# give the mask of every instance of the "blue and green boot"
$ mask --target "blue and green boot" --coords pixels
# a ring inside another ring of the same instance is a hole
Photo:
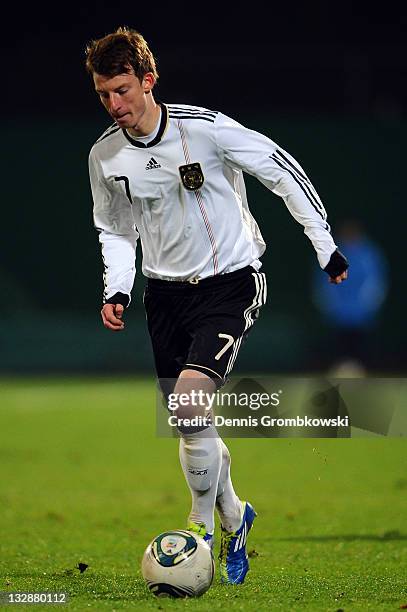
[[[257,514],[249,502],[244,502],[244,511],[241,526],[234,532],[229,532],[221,526],[221,544],[219,556],[221,580],[222,583],[235,584],[241,584],[244,582],[246,575],[249,570],[249,563],[246,548],[247,537]]]

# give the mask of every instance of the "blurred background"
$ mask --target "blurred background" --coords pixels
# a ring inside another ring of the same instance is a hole
[[[371,375],[403,375],[406,370],[407,345],[405,267],[406,200],[405,191],[405,138],[407,134],[407,44],[405,36],[406,13],[383,10],[366,12],[344,1],[334,9],[329,3],[277,6],[259,4],[241,11],[236,4],[141,4],[120,2],[70,4],[50,11],[48,5],[11,9],[10,18],[2,33],[3,83],[1,99],[3,156],[1,289],[0,373],[153,373],[152,357],[141,300],[145,279],[138,274],[124,334],[112,334],[101,326],[102,265],[97,237],[92,225],[92,204],[86,162],[91,145],[111,122],[98,100],[83,66],[86,43],[124,24],[142,31],[157,59],[160,78],[155,94],[163,102],[195,104],[218,110],[269,136],[301,163],[324,201],[335,240],[351,261],[349,285],[332,286],[317,265],[314,250],[281,201],[253,178],[247,177],[249,202],[268,245],[263,261],[269,281],[269,301],[260,320],[238,360],[237,369],[246,372],[316,373],[350,362]]]

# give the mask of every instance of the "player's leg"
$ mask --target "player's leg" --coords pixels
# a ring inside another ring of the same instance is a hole
[[[192,343],[185,367],[193,367],[211,375],[220,387],[231,372],[240,349],[254,323],[258,317],[259,311],[266,301],[266,276],[249,268],[244,271],[220,278],[218,287],[213,291],[208,300],[203,290],[201,298],[206,313],[197,324],[192,320],[191,327],[194,331]],[[230,454],[224,442],[220,440],[222,451],[222,465],[219,482],[216,504],[222,526],[229,532],[235,532],[241,524],[244,511],[244,505],[235,492],[230,473]]]
[[[179,294],[179,286],[174,292],[171,283],[157,282],[150,282],[144,297],[148,327],[152,343],[157,374],[163,395],[168,398],[169,394],[177,396],[199,392],[212,394],[217,388],[210,377],[201,372],[183,368],[192,340],[181,323],[192,306],[188,295],[184,301]],[[214,528],[214,510],[222,455],[216,431],[213,426],[191,427],[181,425],[179,429],[180,437],[179,455],[182,468],[191,493],[192,503],[189,521],[205,534],[212,535]],[[202,404],[197,406],[180,405],[175,412],[179,419],[187,418],[191,419],[195,416],[210,417]]]
[[[201,527],[202,532],[212,535],[214,528],[214,515],[215,503],[223,526],[228,532],[235,532],[241,525],[245,506],[235,493],[231,478],[230,469],[231,460],[229,452],[224,442],[219,438],[214,426],[210,425],[206,427],[179,427],[180,433],[180,460],[186,480],[191,492],[192,506],[188,521]],[[173,393],[191,395],[191,391],[213,394],[216,390],[215,383],[207,376],[197,370],[183,370]],[[197,416],[204,417],[205,407],[183,405],[177,411],[179,417],[190,418]]]
[[[157,377],[163,396],[167,399],[169,394],[173,392],[177,380],[187,356],[191,339],[182,328],[176,318],[177,305],[174,301],[173,296],[169,290],[172,283],[168,283],[167,291],[165,289],[166,283],[162,283],[164,287],[160,284],[156,287],[151,281],[146,287],[143,300],[146,313],[147,325],[151,341]]]
[[[181,323],[193,305],[188,295],[184,301],[179,294],[179,286],[174,293],[171,283],[159,282],[150,282],[144,296],[148,327],[151,339],[157,374],[161,389],[166,399],[171,394],[177,396],[199,392],[213,394],[216,389],[214,382],[204,373],[190,369],[182,369],[187,357],[192,340]],[[214,528],[214,512],[222,455],[216,431],[212,425],[199,427],[179,426],[180,440],[179,454],[181,465],[192,496],[192,506],[189,518],[192,528],[211,541]],[[183,418],[191,419],[195,416],[210,417],[201,402],[200,406],[180,405],[175,413],[181,422]]]
[[[185,402],[177,408],[178,426],[180,437],[179,455],[182,468],[191,493],[192,505],[188,519],[190,528],[204,536],[206,540],[211,541],[214,530],[214,512],[222,461],[222,452],[219,438],[210,418],[210,413],[207,409],[206,394],[212,395],[216,390],[215,384],[207,375],[195,370],[185,369],[181,373],[174,390],[175,397],[190,397],[191,401],[189,405]],[[196,417],[200,420],[199,424],[190,426],[190,420]]]
[[[186,367],[193,365],[203,372],[211,372],[214,379],[223,382],[231,372],[241,346],[258,316],[259,310],[266,300],[266,283],[264,275],[251,271],[233,280],[225,279],[225,284],[214,293],[214,299],[205,303],[206,315],[199,326],[195,328],[194,339],[188,357]],[[242,502],[235,492],[230,473],[230,454],[225,444],[219,439],[222,453],[222,462],[216,499],[216,505],[220,518],[222,530],[220,560],[222,582],[238,584],[243,582],[249,567],[246,549],[247,536],[252,526],[256,514],[249,502]]]
[[[162,371],[177,372],[178,364],[183,362],[183,372],[177,382],[176,390],[180,391],[186,388],[200,390],[202,382],[194,386],[190,379],[196,379],[196,371],[216,381],[217,385],[222,384],[232,370],[241,345],[258,315],[259,308],[266,302],[266,288],[264,275],[247,268],[234,273],[203,281],[196,286],[186,285],[180,288],[185,295],[185,307],[182,307],[183,299],[178,292],[176,307],[172,314],[177,318],[179,329],[184,335],[186,344],[174,330],[168,332],[168,317],[162,314],[171,300],[164,299],[160,304],[155,300],[150,300],[149,328],[155,354],[159,355],[163,336],[169,356],[172,351],[173,342],[179,346],[175,364],[164,357],[171,367],[161,367]],[[209,527],[213,522],[213,509],[217,497],[219,497],[218,509],[222,525],[221,553],[220,557],[222,578],[225,582],[242,583],[248,570],[246,540],[255,516],[253,508],[246,502],[242,504],[235,494],[230,476],[230,455],[218,439],[218,452],[213,444],[203,453],[215,457],[212,472],[214,476],[203,500],[207,503],[202,511],[198,501],[194,506],[198,508],[197,517],[202,512]],[[209,439],[204,427],[199,431],[184,431],[183,436],[187,441],[187,447],[185,465],[188,470],[188,462],[192,463],[191,452],[192,446],[195,463],[200,455],[199,448],[203,439]],[[195,482],[190,484],[189,477],[195,475],[188,472],[186,476],[194,502],[202,497]],[[166,283],[153,280],[153,284],[161,290]],[[188,344],[188,351],[185,361],[180,356]],[[217,485],[214,487],[218,465],[219,455],[220,461]],[[239,521],[241,525],[234,531],[230,531]],[[185,448],[182,441],[181,457]],[[217,436],[214,429],[210,437]],[[153,333],[161,327],[160,334]],[[157,366],[157,372],[160,379],[160,371]],[[208,389],[206,382],[202,388]],[[161,362],[159,356],[156,366]],[[188,335],[193,341],[188,342]]]
[[[216,507],[223,527],[229,532],[235,532],[241,525],[244,508],[244,504],[237,495],[234,489],[230,473],[231,459],[229,451],[223,440],[219,438],[222,455],[222,462],[216,497]]]

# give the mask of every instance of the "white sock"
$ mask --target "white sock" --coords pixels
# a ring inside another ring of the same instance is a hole
[[[208,533],[214,533],[214,511],[222,460],[222,453],[216,429],[212,426],[196,434],[182,434],[180,440],[179,453],[181,465],[191,493],[192,501],[192,507],[188,519],[195,523],[204,523]]]
[[[222,453],[222,465],[218,485],[216,500],[216,507],[223,527],[229,532],[234,532],[240,527],[243,513],[243,504],[235,493],[231,479],[230,470],[231,460],[229,450],[222,440],[219,437],[219,441]]]

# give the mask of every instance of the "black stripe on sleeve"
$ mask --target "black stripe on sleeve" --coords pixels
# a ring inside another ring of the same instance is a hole
[[[172,112],[190,113],[193,114],[204,114],[209,115],[215,117],[218,113],[218,111],[202,110],[195,108],[187,108],[173,105],[169,105],[169,111]]]
[[[310,180],[305,173],[301,172],[301,169],[291,162],[280,150],[276,150],[275,154],[282,158],[293,170],[296,174],[299,180],[304,182],[307,186],[310,193],[315,203],[319,208],[325,219],[326,219],[327,215],[322,203],[319,200],[316,192]]]
[[[214,119],[216,118],[216,115],[212,113],[206,112],[192,112],[187,110],[169,109],[169,112],[173,114],[185,114],[193,116],[206,116],[210,117]]]
[[[283,158],[293,169],[297,171],[297,172],[305,181],[310,182],[308,177],[296,166],[283,154],[281,150],[277,149],[276,152],[279,156]]]
[[[181,115],[173,114],[170,112],[169,116],[170,118],[179,119],[192,119],[208,121],[214,124],[215,118],[205,117],[207,116],[189,115],[183,114]]]
[[[315,210],[321,217],[325,221],[324,217],[320,210],[314,203],[310,195],[306,189],[306,185],[300,182],[292,170],[284,165],[274,154],[270,156],[281,168],[288,172],[299,186],[308,200],[311,204]],[[329,226],[326,222],[326,228],[329,232]]]

